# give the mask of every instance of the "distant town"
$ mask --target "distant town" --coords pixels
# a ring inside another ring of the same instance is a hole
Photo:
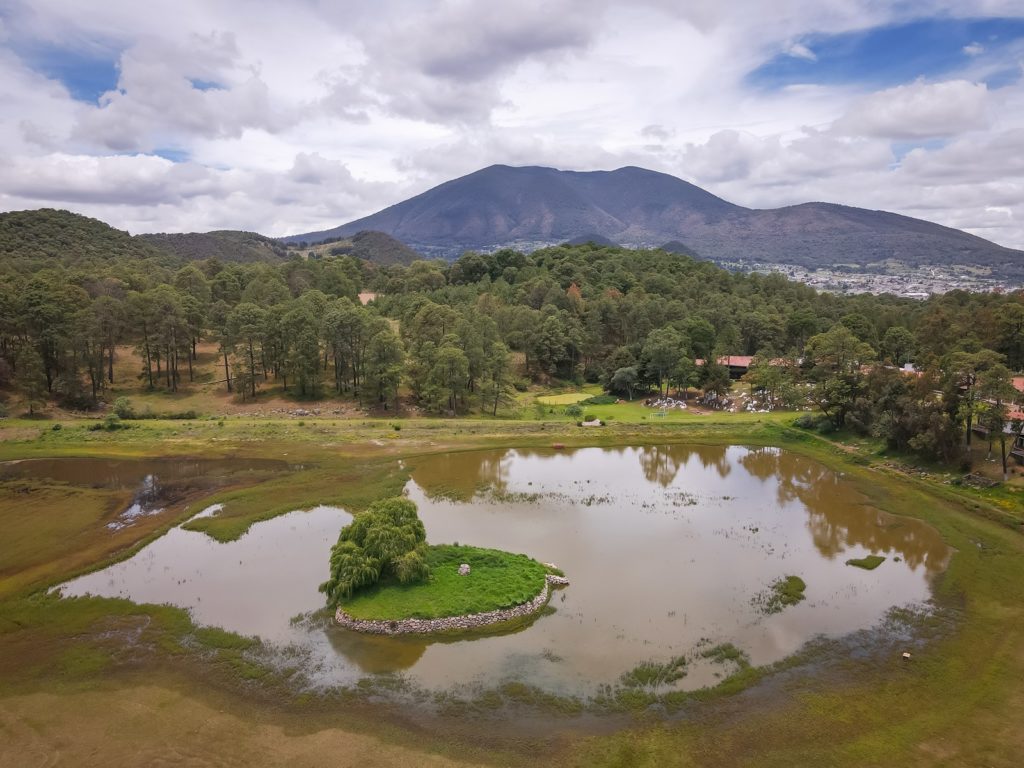
[[[857,268],[822,267],[814,269],[799,265],[749,262],[716,262],[719,266],[734,271],[780,274],[823,291],[844,294],[866,293],[875,294],[890,294],[910,298],[925,299],[934,294],[942,294],[956,289],[974,292],[1011,292],[1023,288],[1020,281],[993,278],[975,267],[954,266],[932,266],[928,267],[886,266],[884,272],[872,272]]]

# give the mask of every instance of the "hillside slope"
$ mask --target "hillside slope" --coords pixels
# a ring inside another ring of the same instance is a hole
[[[202,260],[213,258],[230,262],[276,261],[287,257],[287,248],[274,239],[250,232],[227,230],[222,230],[203,233],[161,234],[145,234],[138,237],[162,249],[173,253],[186,260]]]
[[[62,210],[49,209],[0,213],[0,261],[17,268],[32,271],[45,267],[49,262],[58,261],[66,265],[74,265],[95,260],[122,257],[169,260],[171,255],[153,244],[112,227],[101,221]]]

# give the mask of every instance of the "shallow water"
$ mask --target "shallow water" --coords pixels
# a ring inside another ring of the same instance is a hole
[[[259,636],[302,662],[305,676],[314,684],[350,683],[367,675],[400,673],[414,684],[434,689],[517,680],[559,693],[591,693],[600,683],[613,683],[639,663],[687,655],[694,660],[679,687],[693,688],[714,683],[726,669],[698,659],[700,650],[725,641],[735,644],[757,665],[782,659],[819,634],[834,637],[877,625],[890,608],[927,601],[932,579],[945,568],[950,552],[934,530],[919,521],[892,517],[871,507],[852,482],[816,462],[772,448],[672,446],[564,451],[476,451],[417,459],[406,492],[418,503],[431,543],[455,542],[519,551],[562,567],[573,584],[555,593],[547,612],[519,631],[467,640],[365,637],[322,622],[291,622],[292,617],[323,606],[316,586],[327,577],[328,549],[349,517],[341,510],[323,507],[257,524],[238,541],[220,545],[203,534],[176,528],[131,559],[65,584],[64,593],[122,596],[141,602],[167,602],[191,609],[197,621]],[[772,581],[795,574],[807,583],[805,602],[765,616],[762,600]],[[845,560],[871,553],[886,555],[886,562],[871,572],[845,565]]]
[[[209,490],[247,478],[261,477],[288,469],[288,463],[279,460],[231,458],[211,459],[168,458],[164,459],[111,459],[84,457],[69,457],[20,460],[0,463],[0,481],[35,479],[86,487],[133,492],[131,501],[107,527],[115,530],[129,526],[139,517],[158,513],[195,492]]]

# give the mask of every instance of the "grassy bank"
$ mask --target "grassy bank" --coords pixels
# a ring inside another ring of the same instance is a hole
[[[530,601],[542,591],[547,570],[543,565],[524,555],[462,545],[434,545],[429,548],[427,558],[430,574],[427,581],[411,584],[400,584],[393,580],[378,583],[363,589],[341,604],[343,610],[357,619],[396,620],[410,618],[429,619],[459,616],[509,608]],[[459,564],[469,564],[471,571],[465,576],[458,574]]]

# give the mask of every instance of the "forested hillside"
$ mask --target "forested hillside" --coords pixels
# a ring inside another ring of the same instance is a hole
[[[507,249],[486,255],[471,253],[450,264],[433,260],[379,268],[349,256],[288,260],[282,263],[142,262],[128,250],[82,264],[78,256],[56,254],[42,267],[26,273],[18,260],[4,260],[0,299],[0,384],[34,408],[49,401],[81,408],[96,402],[113,379],[113,360],[129,344],[141,361],[135,374],[141,387],[173,392],[189,386],[197,342],[204,339],[218,344],[225,393],[248,402],[273,383],[300,398],[348,397],[373,408],[393,410],[412,404],[431,413],[504,412],[515,390],[533,381],[592,381],[621,396],[695,386],[723,395],[729,390],[728,372],[714,361],[722,354],[755,356],[746,378],[771,404],[814,408],[822,415],[817,426],[850,427],[883,436],[895,446],[955,462],[975,420],[1001,431],[1017,396],[1009,376],[1024,365],[1024,296],[955,292],[923,302],[884,296],[826,294],[775,275],[739,275],[672,253],[583,245],[548,248],[528,255]],[[923,373],[908,377],[893,368],[911,360]],[[364,308],[356,298],[362,290],[378,295]]]
[[[214,258],[224,261],[277,261],[287,257],[287,248],[277,241],[256,233],[228,230],[204,233],[152,234],[139,235],[140,238],[166,251],[188,260],[202,260]]]
[[[88,269],[97,262],[107,263],[111,260],[123,260],[125,264],[149,260],[171,261],[167,252],[127,233],[113,228],[101,221],[62,210],[40,209],[40,210],[0,213],[0,264],[5,272],[16,271],[29,273],[55,265]],[[102,271],[105,267],[97,265],[96,269]]]

